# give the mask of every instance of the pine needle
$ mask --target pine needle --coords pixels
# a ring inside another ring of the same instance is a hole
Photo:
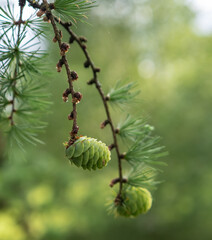
[[[155,128],[151,126],[146,123],[146,122],[147,121],[142,118],[134,118],[128,114],[125,120],[120,123],[119,124],[117,128],[118,134],[120,137],[129,139],[133,141],[135,141],[139,138],[145,137],[146,136],[150,134],[154,129]]]
[[[165,147],[158,144],[160,140],[160,137],[156,137],[148,136],[147,137],[140,139],[137,140],[129,149],[126,154],[124,158],[128,161],[131,165],[136,166],[142,163],[147,163],[155,165],[166,165],[164,162],[158,161],[158,158],[165,156],[168,154],[167,152],[163,151]]]
[[[155,177],[157,176],[158,172],[158,170],[152,167],[148,166],[144,163],[143,163],[138,166],[133,168],[132,168],[128,175],[127,179],[127,183],[130,185],[137,187],[145,187],[151,189],[155,189],[157,184],[162,183],[159,181],[155,181]]]
[[[121,106],[127,103],[131,103],[140,92],[141,91],[135,91],[135,89],[137,86],[137,84],[135,82],[131,82],[127,84],[124,85],[123,82],[119,81],[115,86],[115,87],[111,89],[109,93],[107,94],[107,98],[109,102],[116,104],[120,106]]]
[[[84,22],[83,18],[87,18],[87,14],[88,10],[96,6],[95,3],[95,1],[89,1],[83,0],[85,1],[79,0],[56,0],[54,3],[55,9],[54,7],[53,14],[56,16],[66,22],[73,22],[73,20],[76,24],[78,20],[82,22]]]

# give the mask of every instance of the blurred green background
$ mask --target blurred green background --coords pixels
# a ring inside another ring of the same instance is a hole
[[[117,176],[117,162],[115,154],[107,168],[97,171],[87,172],[70,165],[64,154],[63,142],[67,140],[72,123],[66,119],[71,110],[71,104],[62,102],[62,94],[67,86],[65,71],[59,74],[54,70],[59,57],[57,46],[48,43],[49,55],[48,61],[50,72],[48,90],[51,94],[51,112],[45,115],[49,124],[46,132],[40,137],[47,143],[42,146],[26,146],[25,157],[17,155],[16,160],[7,160],[3,154],[6,140],[1,135],[0,146],[0,240],[100,240],[112,239],[175,240],[207,240],[212,239],[212,185],[212,153],[211,149],[212,139],[212,69],[212,34],[199,35],[194,26],[195,14],[185,1],[166,0],[162,1],[148,0],[134,0],[130,1],[102,0],[97,8],[90,13],[89,21],[91,25],[79,24],[75,32],[88,38],[88,49],[96,65],[101,67],[100,79],[105,93],[119,80],[137,81],[141,90],[139,101],[121,111],[116,108],[111,108],[114,120],[117,124],[128,112],[136,116],[148,116],[150,124],[155,126],[157,134],[163,137],[162,142],[167,148],[169,155],[166,159],[168,165],[159,179],[165,180],[153,194],[154,200],[152,209],[146,214],[134,219],[115,218],[107,214],[105,203],[112,194],[109,184],[111,179]],[[80,134],[94,137],[100,139],[108,144],[112,143],[110,129],[100,130],[99,125],[105,118],[104,110],[98,94],[94,86],[87,86],[86,82],[92,78],[91,70],[83,68],[84,57],[76,43],[70,47],[69,58],[72,69],[78,72],[79,78],[75,85],[75,89],[83,93],[83,99],[78,106]],[[126,151],[126,146],[122,144],[122,151]],[[69,36],[64,36],[67,42]],[[37,81],[46,81],[41,78]]]

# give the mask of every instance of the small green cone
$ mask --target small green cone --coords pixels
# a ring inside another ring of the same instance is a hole
[[[111,155],[110,151],[106,145],[100,141],[97,141],[96,139],[83,136],[85,137],[81,137],[78,139],[71,145],[67,148],[66,149],[66,155],[68,159],[78,167],[83,167],[81,168],[90,170],[92,169],[95,170],[98,168],[101,169],[102,167],[107,165],[110,160],[110,155]]]
[[[151,208],[152,204],[152,198],[151,194],[147,189],[143,188],[130,186],[129,185],[123,188],[122,196],[123,202],[118,205],[115,206],[116,210],[116,215],[128,217],[134,217],[145,213]]]

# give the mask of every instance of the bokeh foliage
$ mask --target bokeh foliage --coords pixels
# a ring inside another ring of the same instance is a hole
[[[119,122],[119,116],[126,117],[123,113],[130,112],[136,115],[149,115],[150,121],[156,128],[157,134],[163,136],[163,143],[169,151],[167,159],[168,165],[161,176],[165,181],[154,194],[154,201],[152,210],[147,214],[135,219],[128,219],[114,218],[106,214],[105,200],[111,193],[111,189],[107,186],[112,178],[117,176],[117,165],[115,155],[109,165],[102,171],[87,173],[69,165],[64,155],[64,149],[61,143],[67,140],[71,124],[66,118],[71,108],[71,104],[62,102],[62,93],[66,88],[65,73],[57,75],[55,67],[58,56],[53,45],[49,45],[49,66],[52,70],[51,83],[47,91],[52,93],[51,99],[55,102],[51,108],[52,114],[45,116],[49,124],[46,134],[42,136],[47,145],[26,148],[25,160],[20,156],[18,161],[9,161],[3,157],[5,143],[2,137],[0,144],[2,154],[0,172],[0,240],[24,240],[33,239],[37,240],[102,239],[167,239],[206,240],[212,238],[211,228],[212,198],[211,186],[212,178],[211,158],[212,118],[211,108],[212,92],[211,70],[212,36],[199,36],[194,30],[192,23],[195,15],[183,1],[166,0],[162,1],[151,0],[147,1],[99,1],[99,8],[94,9],[90,17],[91,26],[80,24],[76,31],[85,36],[89,39],[88,46],[94,60],[102,69],[100,78],[106,93],[114,82],[122,79],[137,80],[141,91],[141,97],[139,102],[135,102],[134,107],[120,112],[116,108],[112,109],[114,118]],[[100,123],[105,119],[105,114],[95,88],[86,85],[86,81],[91,78],[91,73],[83,68],[84,59],[77,46],[72,45],[69,56],[72,63],[72,69],[80,73],[76,89],[83,93],[83,100],[78,107],[79,117],[80,134],[98,138],[110,145],[111,138],[109,129],[99,130]]]

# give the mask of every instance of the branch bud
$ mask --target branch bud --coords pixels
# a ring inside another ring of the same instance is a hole
[[[81,42],[87,42],[87,40],[84,36],[80,36],[79,39]]]
[[[67,51],[68,53],[69,48],[70,48],[69,44],[65,43],[62,43],[60,48],[60,52],[61,56],[64,56]]]
[[[81,101],[82,97],[82,94],[80,92],[76,92],[73,94],[72,103],[76,103],[77,104]]]
[[[70,89],[66,89],[63,94],[62,98],[64,102],[67,102],[68,101],[68,97],[70,93],[71,95],[71,90]]]
[[[112,144],[108,146],[108,149],[111,151],[114,147],[115,149],[115,144]]]
[[[68,116],[69,121],[70,120],[73,120],[74,119],[74,115],[73,110]]]
[[[120,130],[121,129],[116,128],[118,129],[115,129],[115,133],[118,134],[119,134]]]
[[[66,28],[72,26],[73,25],[72,22],[65,22],[64,25]]]
[[[96,80],[92,79],[86,83],[89,85],[91,85],[95,83],[95,81]]]
[[[95,68],[94,71],[96,72],[100,72],[100,68]]]
[[[63,59],[61,58],[57,64],[56,66],[57,72],[61,72],[62,68],[62,67],[64,63]]]
[[[57,37],[55,36],[52,41],[55,43],[58,41]]]
[[[81,44],[81,47],[85,50],[87,47],[85,44]]]
[[[109,95],[108,94],[105,98],[106,101],[109,101],[110,99]]]
[[[105,120],[105,121],[101,123],[100,128],[103,129],[106,125],[110,123],[110,121],[109,120]]]
[[[74,81],[78,79],[78,75],[75,71],[71,71],[71,77],[72,81]]]
[[[87,60],[84,62],[84,67],[87,68],[90,66],[90,62],[91,61]]]

